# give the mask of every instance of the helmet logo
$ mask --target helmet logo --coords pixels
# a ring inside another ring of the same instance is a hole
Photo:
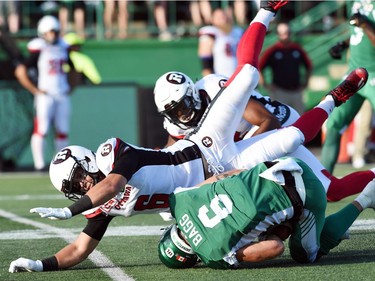
[[[104,157],[110,154],[112,150],[112,145],[110,144],[105,144],[102,149],[101,154]]]
[[[224,86],[227,81],[227,79],[221,79],[219,82],[219,86],[220,88],[224,87]]]
[[[202,144],[206,147],[211,147],[213,143],[212,139],[209,137],[207,136],[202,139]]]
[[[165,254],[168,256],[166,257],[172,258],[174,256],[174,252],[169,246],[166,250],[165,248]]]
[[[70,156],[71,158],[71,150],[69,149],[63,149],[57,153],[52,163],[55,164],[59,164],[63,162],[69,158]]]
[[[172,83],[173,84],[183,84],[186,80],[185,76],[179,73],[172,73],[168,74],[166,78],[168,82]]]
[[[176,255],[176,260],[177,260],[184,263],[184,261],[185,263],[187,259],[185,257],[178,255]]]

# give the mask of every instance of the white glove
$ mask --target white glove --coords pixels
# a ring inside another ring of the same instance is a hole
[[[20,272],[24,272],[26,271],[31,272],[35,271],[38,272],[42,272],[43,270],[43,265],[41,261],[40,260],[36,260],[36,261],[24,258],[19,258],[16,260],[12,261],[9,268],[9,272],[13,273]]]
[[[72,214],[68,207],[62,208],[52,208],[38,207],[36,208],[30,209],[30,213],[39,213],[39,215],[43,218],[48,218],[52,220],[63,220],[68,219],[72,217]]]

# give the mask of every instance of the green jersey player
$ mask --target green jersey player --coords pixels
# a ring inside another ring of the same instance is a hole
[[[371,104],[373,111],[375,108],[375,65],[373,62],[375,58],[375,1],[365,0],[359,0],[353,2],[352,11],[353,14],[350,21],[351,27],[351,34],[349,44],[349,68],[348,73],[359,66],[364,67],[368,70],[369,74],[368,83],[356,94],[354,98],[338,109],[331,114],[327,122],[327,132],[321,155],[321,162],[331,174],[337,161],[339,152],[341,135],[357,114],[366,98]],[[337,47],[342,50],[339,45],[344,43],[340,42]]]
[[[177,224],[171,226],[164,232],[158,247],[160,260],[167,266],[173,268],[183,268],[195,266],[198,258],[206,265],[213,268],[228,268],[236,266],[242,261],[257,262],[273,258],[282,254],[284,249],[284,241],[290,234],[289,247],[292,259],[304,263],[313,262],[339,244],[342,237],[363,209],[375,206],[375,181],[370,182],[361,194],[351,203],[337,213],[325,218],[326,198],[324,188],[312,171],[304,162],[295,158],[287,158],[259,164],[252,169],[243,171],[224,179],[204,184],[198,188],[179,188],[170,197],[170,207]],[[287,228],[277,228],[283,225]]]

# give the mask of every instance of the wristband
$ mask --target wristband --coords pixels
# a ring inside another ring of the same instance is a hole
[[[43,265],[43,271],[54,271],[58,270],[58,262],[56,257],[54,256],[44,259],[41,261]]]
[[[214,60],[212,56],[208,57],[201,57],[200,60],[201,58],[202,68],[205,69],[210,69],[213,73],[213,64]]]
[[[93,205],[91,200],[89,196],[85,195],[80,198],[80,199],[70,206],[67,208],[71,211],[72,215],[73,216],[74,216],[92,208],[93,208]]]

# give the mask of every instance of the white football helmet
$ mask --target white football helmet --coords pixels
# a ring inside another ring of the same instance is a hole
[[[49,31],[53,31],[51,30],[58,32],[60,31],[60,25],[58,19],[52,16],[48,15],[46,15],[39,20],[37,28],[38,36],[42,38],[43,34]]]
[[[202,102],[199,94],[192,80],[186,75],[180,72],[172,71],[173,72],[168,72],[161,76],[156,82],[154,89],[154,99],[159,113],[176,125],[184,129],[186,129],[197,125],[202,114]]]
[[[207,102],[211,102],[222,89],[227,81],[228,77],[222,75],[216,74],[209,74],[204,77],[196,82],[195,85],[198,90],[202,99],[204,96],[210,100]]]
[[[51,182],[57,190],[64,193],[66,197],[74,201],[77,200],[87,192],[81,188],[81,181],[87,177],[85,176],[90,176],[94,181],[94,185],[100,181],[106,176],[99,170],[97,166],[94,152],[84,147],[72,145],[61,149],[54,157],[50,164],[49,173]]]

